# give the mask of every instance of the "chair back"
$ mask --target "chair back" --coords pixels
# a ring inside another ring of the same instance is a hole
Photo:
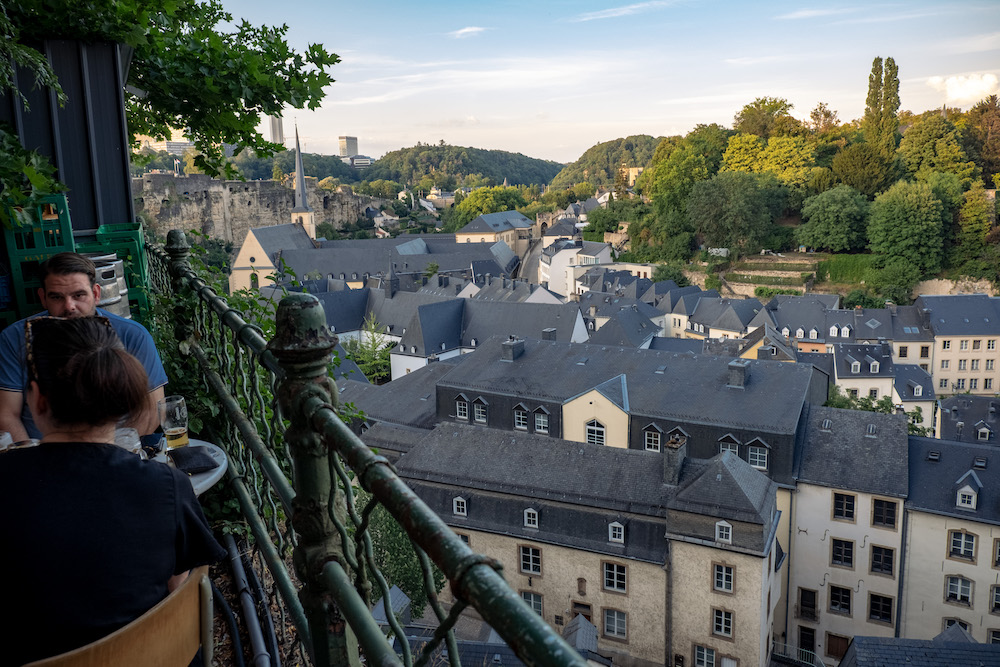
[[[30,663],[24,667],[133,667],[139,665],[146,667],[187,667],[195,656],[199,646],[203,648],[204,665],[210,665],[212,654],[212,592],[206,565],[192,571],[184,583],[142,616],[111,634],[90,644],[62,654]]]

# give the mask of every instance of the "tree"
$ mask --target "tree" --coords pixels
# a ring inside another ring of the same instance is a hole
[[[922,277],[940,271],[942,254],[942,205],[933,195],[930,187],[924,183],[911,183],[900,181],[875,199],[871,209],[868,228],[869,247],[872,252],[882,258],[884,264],[897,257],[915,268]]]
[[[908,171],[920,180],[925,180],[931,172],[944,172],[956,174],[961,180],[963,189],[968,189],[974,180],[979,177],[979,170],[976,164],[969,159],[961,145],[959,134],[954,124],[935,112],[919,120],[908,129],[899,146],[899,150]]]
[[[275,162],[272,168],[272,180],[277,181],[280,183],[283,182],[285,175],[279,164]]]
[[[738,171],[748,173],[758,173],[761,167],[762,155],[765,149],[765,143],[758,135],[741,133],[730,137],[720,170],[725,171]]]
[[[439,264],[436,262],[430,262],[427,266],[425,270],[423,275],[428,279],[432,277],[437,274],[440,268]]]
[[[380,384],[388,380],[390,373],[390,353],[392,345],[385,336],[384,327],[377,322],[373,313],[369,313],[365,319],[362,330],[358,338],[349,340],[343,345],[349,358],[355,362],[368,380],[375,384]]]
[[[207,173],[236,177],[237,171],[224,158],[223,144],[251,147],[261,158],[272,155],[281,146],[267,142],[257,130],[261,114],[280,115],[285,107],[316,109],[325,94],[323,89],[333,81],[327,70],[340,59],[317,44],[309,45],[302,54],[291,49],[285,39],[287,27],[256,27],[246,22],[236,22],[217,0],[178,0],[166,3],[147,0],[50,1],[6,3],[8,16],[14,28],[10,41],[26,46],[43,39],[72,39],[121,42],[134,48],[125,93],[127,123],[132,134],[166,138],[172,128],[183,128],[198,150],[195,165]]]
[[[866,242],[865,232],[870,202],[859,192],[847,185],[841,185],[806,200],[802,210],[804,224],[795,230],[795,238],[799,244],[835,252],[844,252],[863,248]]]
[[[671,263],[669,264],[661,264],[657,265],[653,272],[652,281],[657,282],[672,280],[679,287],[685,287],[691,284],[683,272],[683,268],[679,264]]]
[[[831,110],[825,102],[820,102],[810,113],[810,129],[816,133],[825,133],[830,131],[837,127],[839,123],[838,115],[835,110]]]
[[[893,162],[882,154],[878,149],[867,143],[857,143],[846,147],[835,155],[832,164],[832,170],[838,181],[850,186],[871,198],[883,191],[894,181],[895,169]]]
[[[776,212],[775,191],[779,187],[772,177],[736,172],[721,172],[711,179],[695,183],[688,201],[688,214],[699,234],[703,235],[707,244],[712,246],[735,248],[742,254],[752,253],[758,251],[764,238],[770,231]]]
[[[985,183],[992,183],[995,175],[1000,174],[1000,104],[998,96],[994,94],[981,101],[971,108],[967,115],[967,137],[972,149],[977,155]]]
[[[862,128],[865,141],[872,146],[885,158],[890,158],[895,152],[898,141],[898,132],[899,88],[898,69],[891,57],[886,59],[884,71],[882,57],[876,57],[873,62],[869,83],[865,114],[862,120]]]
[[[739,132],[758,136],[766,140],[774,134],[791,134],[796,132],[798,122],[787,113],[793,108],[792,104],[783,98],[761,97],[743,107],[734,117],[734,129]]]
[[[873,268],[866,274],[865,281],[868,286],[878,294],[882,301],[890,301],[897,304],[909,304],[912,299],[912,290],[921,277],[921,272],[915,265],[899,257],[895,257],[888,260],[882,269]]]
[[[453,232],[460,229],[480,215],[497,212],[512,211],[526,203],[518,188],[497,186],[488,188],[482,188],[475,190],[459,204],[454,207],[454,216],[445,231]]]

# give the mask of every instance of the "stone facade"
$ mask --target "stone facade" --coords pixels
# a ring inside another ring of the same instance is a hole
[[[161,239],[172,229],[197,230],[211,237],[233,242],[238,246],[243,243],[249,229],[290,222],[294,202],[294,190],[277,181],[269,180],[247,181],[228,181],[201,175],[177,176],[171,173],[148,173],[131,181],[136,213],[146,218],[150,232]],[[315,224],[328,223],[338,229],[362,217],[365,206],[378,205],[379,200],[342,191],[330,192],[318,188],[316,179],[306,178],[306,186],[309,206],[315,211]]]

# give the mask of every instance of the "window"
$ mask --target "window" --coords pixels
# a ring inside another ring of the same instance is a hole
[[[962,371],[967,370],[967,360],[965,359],[960,359],[958,362],[958,370]]]
[[[949,350],[951,347],[951,341],[947,340],[943,340],[945,341],[942,341],[942,350]]]
[[[528,414],[525,410],[519,409],[514,409],[514,428],[520,430],[527,430],[528,426]]]
[[[907,358],[908,356],[908,347],[906,346],[900,346],[898,356],[901,358]]]
[[[817,591],[808,589],[799,588],[799,603],[796,610],[796,616],[805,619],[816,621],[818,620],[817,607]]]
[[[944,370],[949,369],[950,365],[950,361],[946,359],[942,359],[941,362],[941,369]]]
[[[847,650],[850,640],[848,637],[837,635],[830,633],[826,633],[826,655],[832,657],[839,659],[843,657]]]
[[[609,541],[616,543],[624,543],[624,526],[616,521],[609,524]]]
[[[841,329],[841,337],[845,337],[845,338],[850,336],[850,332],[851,330],[849,326],[843,326]]]
[[[470,540],[469,535],[462,533],[456,533],[463,543],[467,544],[465,545],[470,545]]]
[[[645,450],[658,452],[661,448],[661,433],[654,429],[649,429],[644,432],[644,442]]]
[[[695,648],[695,654],[694,663],[695,667],[716,667],[715,653],[714,649],[709,648],[698,645]]]
[[[990,610],[994,613],[1000,613],[1000,586],[995,585],[991,587],[991,606]]]
[[[818,339],[818,331],[814,328],[809,331],[809,339],[814,340]]]
[[[536,593],[527,591],[522,591],[521,594],[522,599],[526,602],[531,609],[540,616],[542,616],[542,596]]]
[[[720,442],[720,454],[728,451],[732,453],[737,456],[739,456],[739,446],[737,443],[729,442]]]
[[[985,370],[989,371],[993,371],[994,369],[994,360],[992,359],[987,359],[985,362]]]
[[[487,405],[484,403],[478,401],[473,404],[474,410],[474,418],[475,422],[480,423],[486,423],[488,414],[487,409]]]
[[[798,328],[795,333],[797,338],[803,338],[805,334],[804,330],[802,328]]]
[[[530,528],[538,528],[539,522],[538,512],[532,508],[524,509],[523,518],[524,526]]]
[[[974,560],[975,552],[975,535],[961,531],[950,531],[950,542],[949,555],[952,557],[970,560]]]
[[[877,399],[878,397],[878,389],[876,388],[871,388],[869,391],[869,397],[873,399]]]
[[[520,557],[520,566],[521,572],[532,574],[541,574],[541,550],[538,548],[526,546],[519,547]]]
[[[781,331],[782,336],[786,337],[787,338],[789,336],[790,332],[789,328],[787,327],[783,327]]]
[[[952,627],[953,625],[957,625],[963,629],[968,630],[970,626],[966,622],[959,619],[952,618],[944,619],[945,623],[945,629]]]
[[[984,390],[989,390],[993,388],[993,379],[991,378],[986,378],[988,379],[984,379],[984,387],[983,385]]]
[[[459,516],[467,516],[467,504],[465,499],[461,497],[455,497],[453,500],[453,514]]]
[[[962,339],[960,343],[959,349],[965,351],[963,350],[968,350],[969,346],[969,341],[966,339]]]
[[[860,373],[860,367],[861,365],[859,361],[853,361],[851,364],[851,373],[855,374]]]
[[[851,388],[847,390],[848,395],[853,398],[857,398],[858,396],[858,389],[854,388]]]
[[[879,373],[880,363],[876,361],[872,361],[870,364],[870,372],[873,373]]]
[[[974,339],[972,343],[972,349],[975,350],[979,350],[981,347],[981,343],[982,341],[978,339]]]
[[[605,428],[601,423],[596,420],[592,420],[586,423],[586,440],[588,444],[599,445],[605,445]]]
[[[456,418],[462,420],[469,420],[469,415],[468,402],[464,400],[456,400],[455,406],[456,410]]]
[[[929,356],[929,346],[923,345],[925,346],[921,346],[920,353],[920,357],[923,358],[928,358]]]
[[[978,379],[976,378],[970,378],[969,381],[969,386],[970,390],[976,390],[978,387]]]
[[[896,525],[896,510],[897,506],[896,502],[879,499],[873,499],[873,508],[872,525],[894,529]]]
[[[755,468],[762,470],[766,470],[768,465],[768,451],[766,447],[758,446],[748,446],[748,463]]]
[[[939,388],[947,388],[949,383],[947,379],[943,379],[939,380]]]
[[[978,359],[972,359],[970,362],[970,370],[974,371],[978,371],[979,369],[980,360]]]
[[[957,496],[956,503],[958,507],[968,509],[976,509],[976,502],[977,498],[975,493],[968,487],[965,487],[957,492]],[[981,440],[988,439],[988,431],[986,431],[987,434],[987,438],[980,437]],[[980,431],[980,436],[982,436],[983,431]]]
[[[871,572],[879,574],[893,575],[894,567],[894,550],[890,548],[873,545],[871,553]]]
[[[621,564],[606,562],[603,565],[604,589],[607,590],[624,593],[626,592],[626,566]]]
[[[962,604],[971,605],[971,599],[972,581],[959,576],[948,576],[947,580],[946,601],[955,602]]]
[[[889,597],[872,593],[869,598],[869,620],[887,623],[891,623],[892,619],[893,599]]]
[[[604,636],[619,639],[625,639],[627,636],[627,617],[625,612],[612,609],[604,609]]]
[[[1000,644],[1000,630],[992,629],[988,631],[988,643],[993,644]]]
[[[986,349],[989,350],[995,350],[996,348],[996,340],[988,340],[987,343]]]
[[[829,330],[829,336],[832,337],[837,337],[838,333],[838,328],[836,325],[832,325]]]
[[[713,566],[714,572],[714,589],[717,591],[733,593],[734,583],[734,568],[731,566],[716,564]]]
[[[922,385],[917,385],[913,387],[913,391],[914,397],[921,397],[922,395]]]
[[[965,379],[959,379],[955,381],[955,389],[960,390],[964,390],[965,388]]]
[[[994,540],[993,557],[993,567],[1000,567],[1000,539]]]
[[[851,612],[851,599],[852,589],[831,585],[830,588],[830,611],[849,615]]]
[[[853,560],[854,546],[853,542],[834,538],[831,545],[832,549],[831,564],[844,567],[853,568]]]
[[[535,424],[534,429],[536,433],[540,433],[547,434],[549,431],[549,421],[548,414],[540,411],[535,411],[534,418]]]
[[[732,525],[724,521],[716,522],[715,529],[715,538],[717,542],[730,544],[732,541]]]
[[[842,520],[854,521],[855,515],[855,496],[847,494],[834,493],[834,505],[833,518]]]
[[[733,625],[733,612],[718,609],[713,609],[713,634],[725,637],[732,637]]]

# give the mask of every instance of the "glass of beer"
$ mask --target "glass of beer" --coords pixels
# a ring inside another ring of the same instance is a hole
[[[188,431],[188,416],[184,396],[172,395],[158,401],[158,409],[160,421],[165,436],[167,449],[175,449],[189,444]]]

